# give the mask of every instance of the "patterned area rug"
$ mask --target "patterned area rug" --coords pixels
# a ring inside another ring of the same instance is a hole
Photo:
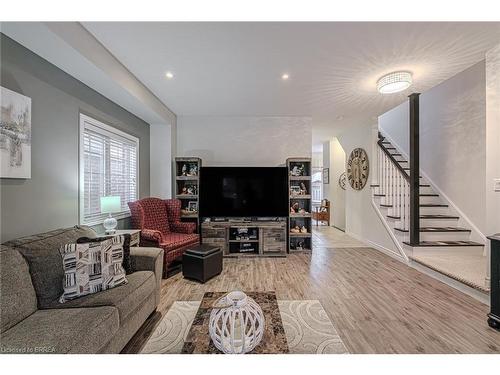
[[[280,313],[290,353],[297,354],[344,354],[348,352],[332,323],[318,300],[302,300],[300,301],[278,301]],[[200,301],[176,301],[161,321],[140,353],[146,354],[180,354],[196,314],[200,305]]]

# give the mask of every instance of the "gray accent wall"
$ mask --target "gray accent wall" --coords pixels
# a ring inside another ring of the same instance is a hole
[[[0,33],[1,54],[0,59],[1,64],[0,81],[1,86],[30,97],[32,101],[32,179],[0,179],[1,185],[1,242],[21,236],[79,224],[79,114],[84,113],[139,138],[140,142],[139,151],[139,197],[149,196],[150,186],[150,130],[148,124],[100,94],[6,36]],[[119,227],[127,227],[127,220],[120,220]]]

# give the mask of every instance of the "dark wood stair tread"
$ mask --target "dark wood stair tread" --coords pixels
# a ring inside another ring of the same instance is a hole
[[[459,217],[458,216],[446,215],[441,215],[437,214],[439,215],[420,215],[420,219],[439,219],[452,220],[457,219],[458,221]]]
[[[439,195],[437,194],[421,194],[418,196],[425,197],[439,197]],[[384,194],[374,194],[374,196],[383,197],[387,195]]]
[[[432,233],[442,233],[447,232],[445,233],[454,232],[471,232],[471,230],[465,228],[457,227],[421,227],[419,232]],[[397,228],[394,229],[400,232],[407,232],[410,230],[408,230]]]
[[[448,205],[444,204],[420,204],[420,207],[448,207]]]
[[[404,241],[403,243],[410,246],[417,247],[455,247],[478,246],[484,246],[484,245],[476,242],[470,241],[422,241],[418,244],[416,245],[412,245],[408,242]]]
[[[385,204],[380,204],[381,207],[393,207],[393,205]]]

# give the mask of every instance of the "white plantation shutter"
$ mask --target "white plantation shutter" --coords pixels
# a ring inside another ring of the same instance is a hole
[[[81,138],[80,151],[80,223],[85,224],[94,224],[101,223],[108,214],[101,214],[100,201],[101,196],[120,196],[122,212],[113,214],[113,217],[118,218],[129,216],[128,202],[136,200],[138,188],[137,184],[138,176],[138,156],[139,140],[135,137],[122,132],[85,115],[80,115]]]

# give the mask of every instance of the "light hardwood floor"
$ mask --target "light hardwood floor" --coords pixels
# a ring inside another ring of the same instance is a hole
[[[205,291],[229,291],[235,289],[250,291],[275,291],[279,300],[319,299],[350,353],[500,353],[500,333],[488,327],[486,322],[487,306],[470,297],[375,250],[367,247],[339,231],[329,227],[318,227],[313,236],[315,247],[312,253],[291,254],[287,258],[239,259],[224,259],[224,273],[204,284],[185,280],[179,274],[163,282],[161,303],[157,312],[144,325],[123,351],[128,354],[138,352],[173,302],[179,300],[201,300]]]

